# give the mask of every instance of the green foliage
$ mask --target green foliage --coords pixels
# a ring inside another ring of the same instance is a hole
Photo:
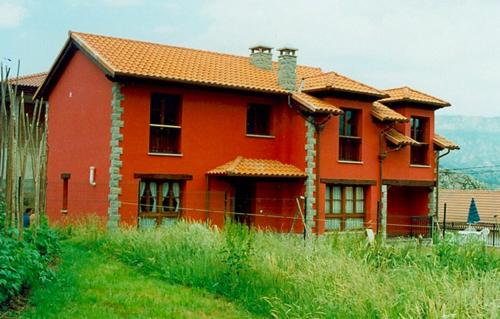
[[[221,251],[222,262],[228,266],[228,276],[236,276],[235,280],[237,281],[242,272],[249,269],[249,260],[253,252],[254,233],[250,228],[245,225],[229,222],[225,224],[224,234],[224,244]]]
[[[0,308],[6,304],[11,298],[17,295],[27,288],[38,282],[45,283],[53,278],[53,271],[49,268],[49,264],[59,251],[59,242],[54,231],[49,228],[45,220],[39,227],[26,230],[24,240],[18,240],[16,236],[11,236],[15,230],[0,233]]]
[[[33,245],[40,254],[47,264],[53,261],[54,257],[58,256],[60,252],[60,243],[59,238],[57,232],[50,228],[48,224],[48,220],[45,215],[41,216],[40,227],[33,227],[29,228],[24,231],[24,240],[29,243]]]
[[[167,282],[205,289],[239,303],[253,313],[266,317],[287,318],[389,318],[397,317],[414,318],[441,318],[446,316],[484,318],[495,318],[500,314],[497,304],[500,294],[497,283],[500,279],[499,269],[500,255],[474,243],[462,246],[451,240],[443,241],[432,247],[425,247],[416,242],[369,246],[362,236],[354,234],[341,234],[317,238],[306,244],[300,236],[254,232],[240,226],[230,225],[221,232],[196,224],[179,223],[171,228],[144,231],[128,230],[118,230],[103,236],[98,246],[103,252],[119,258],[141,272],[156,276]]]

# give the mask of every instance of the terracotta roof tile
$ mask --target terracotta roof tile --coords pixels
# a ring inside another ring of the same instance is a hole
[[[285,164],[275,160],[261,159],[250,159],[239,156],[235,159],[207,172],[208,175],[237,176],[266,177],[286,177],[303,178],[307,175],[301,170],[295,166],[289,164]]]
[[[435,134],[433,139],[433,143],[438,147],[442,149],[447,148],[445,149],[455,150],[459,150],[460,148],[460,146],[447,139],[444,137],[437,134]]]
[[[385,90],[383,91],[389,95],[389,98],[385,98],[379,101],[382,102],[396,102],[407,101],[411,102],[427,104],[436,106],[441,107],[445,107],[450,106],[450,103],[427,94],[408,87],[403,87],[391,89]]]
[[[269,92],[284,93],[288,92],[278,84],[277,71],[278,66],[277,62],[273,62],[273,70],[263,70],[251,64],[248,57],[191,49],[99,35],[71,32],[70,37],[80,46],[87,51],[112,75],[130,76],[190,83]],[[298,79],[321,73],[321,69],[298,65],[297,74]]]
[[[16,84],[20,86],[25,86],[37,88],[42,84],[45,79],[47,75],[47,72],[41,72],[43,73],[38,73],[17,77],[19,78],[12,78],[11,77],[10,82]]]
[[[305,107],[313,112],[339,114],[343,113],[342,110],[333,105],[328,102],[302,92],[296,92],[292,94],[292,99],[293,99]]]
[[[447,217],[446,215],[447,222],[466,222],[470,204],[472,197],[475,200],[480,218],[482,222],[491,223],[495,222],[495,214],[500,221],[500,214],[499,210],[500,204],[500,191],[484,190],[447,190],[441,189],[439,193],[439,207],[443,207],[445,202],[447,205]],[[440,212],[439,217],[442,222],[443,214],[444,213]]]
[[[401,133],[395,129],[394,128],[385,132],[386,139],[392,143],[398,146],[415,145],[419,145],[419,143],[411,138]]]
[[[406,122],[409,120],[408,119],[399,113],[379,102],[374,102],[372,105],[371,114],[376,118],[381,121],[387,121]]]
[[[304,78],[302,86],[302,91],[307,92],[328,90],[332,90],[344,92],[357,93],[378,97],[385,97],[387,94],[370,86],[351,79],[335,72],[329,72],[306,77]]]

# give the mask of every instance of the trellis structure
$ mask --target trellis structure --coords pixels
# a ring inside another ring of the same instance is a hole
[[[1,65],[0,92],[1,101],[0,110],[0,200],[5,202],[5,229],[6,233],[9,229],[17,228],[19,238],[22,238],[23,230],[23,212],[28,207],[32,207],[35,214],[34,222],[36,226],[40,223],[40,215],[45,209],[45,201],[47,157],[47,141],[46,104],[42,101],[35,101],[32,112],[25,109],[24,92],[19,92],[15,79],[9,79],[10,69]],[[31,178],[32,184],[32,198],[25,198],[27,183]]]

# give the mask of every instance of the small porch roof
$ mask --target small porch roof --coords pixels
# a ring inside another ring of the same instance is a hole
[[[460,149],[460,146],[457,144],[440,135],[436,134],[435,133],[433,140],[434,145],[438,147],[437,148],[441,149],[458,150]]]
[[[387,140],[394,144],[398,146],[415,145],[419,145],[419,142],[407,136],[393,128],[389,130],[384,133]]]
[[[301,170],[295,166],[290,164],[285,164],[277,160],[261,159],[251,159],[238,156],[237,158],[213,169],[207,172],[207,175],[220,176],[258,177],[275,178],[305,178],[306,174]]]

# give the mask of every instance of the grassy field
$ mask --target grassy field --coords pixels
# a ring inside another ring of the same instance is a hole
[[[66,230],[73,238],[65,244],[57,281],[45,288],[35,290],[28,310],[23,314],[23,318],[117,318],[121,317],[162,318],[248,318],[256,317],[295,318],[500,318],[500,256],[498,250],[491,250],[479,245],[461,246],[446,240],[432,247],[424,247],[415,242],[393,245],[368,247],[364,239],[356,235],[342,235],[324,236],[305,244],[298,236],[251,232],[244,228],[229,226],[222,232],[196,224],[179,223],[175,227],[150,231],[122,230],[107,233],[95,225]]]
[[[185,287],[171,284],[132,268],[117,260],[100,252],[82,246],[71,241],[67,241],[63,246],[63,252],[56,280],[42,287],[36,287],[30,297],[29,303],[24,312],[16,315],[22,318],[100,318],[241,318],[254,318],[247,311],[209,293],[202,289]]]

